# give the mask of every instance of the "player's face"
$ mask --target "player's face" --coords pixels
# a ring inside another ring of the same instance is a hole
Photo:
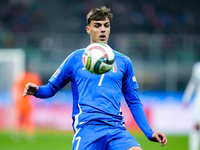
[[[88,26],[86,26],[86,30],[87,32],[90,36],[90,42],[93,43],[99,42],[107,44],[108,38],[109,38],[110,30],[110,22],[108,18],[104,19],[106,20],[96,21],[92,20]]]

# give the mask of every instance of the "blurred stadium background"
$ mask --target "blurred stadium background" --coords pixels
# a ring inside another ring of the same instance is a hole
[[[167,149],[171,150],[176,149],[186,150],[188,134],[192,126],[192,105],[187,109],[183,108],[181,101],[184,90],[191,74],[193,64],[200,60],[200,13],[199,9],[200,1],[194,0],[187,1],[172,0],[174,1],[162,0],[126,0],[122,1],[118,0],[113,1],[109,0],[61,0],[57,1],[51,0],[0,0],[0,74],[1,72],[0,84],[0,149],[28,149],[57,149],[59,145],[61,149],[68,149],[67,144],[71,148],[72,129],[71,124],[72,97],[69,84],[59,92],[52,98],[43,100],[35,100],[35,105],[34,118],[38,132],[36,136],[38,141],[47,142],[47,145],[55,142],[55,148],[52,146],[45,146],[38,142],[28,144],[24,141],[21,146],[9,138],[9,132],[12,128],[11,118],[13,101],[10,90],[13,81],[18,74],[24,70],[26,61],[30,62],[35,71],[41,75],[43,84],[45,84],[61,63],[70,53],[77,49],[85,47],[89,44],[89,37],[85,31],[87,13],[92,8],[104,5],[110,7],[114,17],[111,26],[111,32],[109,44],[112,48],[127,55],[132,59],[137,80],[140,86],[139,93],[145,109],[149,122],[154,130],[161,130],[170,137],[168,146],[162,149]],[[123,100],[122,107],[126,122],[127,128],[134,134],[140,131],[134,121]],[[147,141],[144,136],[139,134],[138,138],[141,143]],[[143,144],[145,149],[150,149],[151,142]],[[49,138],[55,135],[50,142],[46,138],[42,139],[46,133]],[[161,147],[152,146],[154,150]],[[67,141],[68,135],[70,140]]]

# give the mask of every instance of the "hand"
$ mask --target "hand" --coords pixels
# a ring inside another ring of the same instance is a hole
[[[153,133],[152,137],[152,141],[162,143],[162,147],[163,146],[167,144],[167,140],[166,135],[159,131],[157,131]]]
[[[38,91],[39,87],[35,84],[31,83],[27,83],[24,90],[23,96],[29,95],[33,95]]]

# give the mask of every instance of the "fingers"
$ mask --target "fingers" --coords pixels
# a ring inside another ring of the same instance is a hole
[[[162,144],[162,146],[166,145],[167,144],[167,140],[166,135],[161,132],[157,131],[156,133],[155,131],[152,137],[156,139],[157,141],[158,142]]]
[[[23,94],[24,98],[26,95],[32,95],[36,93],[38,89],[38,86],[32,83],[27,83],[24,90]]]
[[[24,89],[23,96],[26,97],[24,96],[28,95],[29,84],[31,83],[27,83]]]
[[[162,141],[161,139],[162,146],[165,146],[167,143],[167,139],[165,135],[163,133],[162,137]]]

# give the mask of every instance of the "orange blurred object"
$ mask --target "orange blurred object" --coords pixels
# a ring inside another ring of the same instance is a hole
[[[32,136],[34,132],[34,122],[32,116],[33,108],[30,98],[31,100],[31,96],[27,96],[23,97],[23,93],[25,86],[28,82],[34,83],[38,85],[41,85],[41,79],[39,75],[37,73],[25,71],[25,72],[19,75],[15,81],[12,88],[12,93],[14,100],[14,106],[15,110],[14,119],[14,127],[15,131],[19,132],[19,131],[23,130],[27,136]]]

